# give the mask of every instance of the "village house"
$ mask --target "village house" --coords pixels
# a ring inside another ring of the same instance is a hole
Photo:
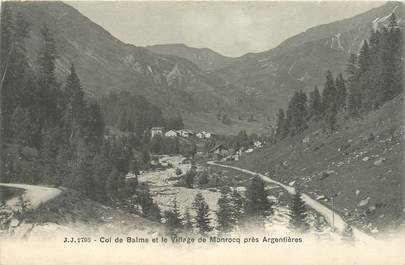
[[[204,132],[202,132],[204,136],[204,138],[206,138],[207,139],[211,137],[211,133],[209,132],[202,131]]]
[[[200,138],[201,139],[207,139],[211,137],[211,133],[204,131],[200,131],[202,132],[198,132],[196,135],[196,137]]]
[[[228,148],[222,144],[219,144],[209,150],[208,152],[212,158],[216,160],[220,160],[226,156],[230,154],[230,152]]]
[[[177,131],[178,135],[180,135],[182,137],[188,138],[189,137],[189,133],[188,130],[179,130]]]
[[[162,127],[152,127],[150,131],[151,133],[151,138],[152,138],[158,135],[162,136],[163,134],[163,132],[164,128]]]
[[[261,148],[263,145],[261,141],[255,141],[254,143],[254,147],[259,148]]]
[[[170,130],[168,131],[164,134],[166,137],[175,137],[179,134],[177,132],[173,130]]]
[[[187,130],[188,135],[191,136],[195,134],[195,132],[194,131],[189,129],[185,129],[186,132]]]

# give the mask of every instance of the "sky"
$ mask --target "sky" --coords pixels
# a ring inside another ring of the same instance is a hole
[[[383,4],[383,2],[351,1],[331,2],[289,2],[283,1],[275,2],[180,2],[96,1],[88,2],[66,2],[74,7],[90,19],[103,27],[120,40],[138,46],[161,44],[183,43],[189,46],[199,48],[209,48],[226,56],[235,57],[251,52],[260,52],[273,48],[289,37],[304,31],[311,27],[350,17]]]

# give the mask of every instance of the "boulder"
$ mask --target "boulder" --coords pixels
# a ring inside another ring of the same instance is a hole
[[[374,165],[376,166],[380,166],[385,160],[385,158],[381,158],[377,159],[375,162],[374,160]]]
[[[289,186],[294,186],[295,182],[296,181],[291,181],[290,183],[289,181]]]
[[[367,205],[369,203],[370,197],[368,197],[365,199],[360,201],[357,206],[360,207]]]

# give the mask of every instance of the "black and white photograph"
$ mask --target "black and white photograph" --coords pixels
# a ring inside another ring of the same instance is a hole
[[[108,265],[252,264],[405,265],[405,183],[404,48],[405,12],[403,2],[364,1],[8,1],[1,0],[0,45],[0,265]]]

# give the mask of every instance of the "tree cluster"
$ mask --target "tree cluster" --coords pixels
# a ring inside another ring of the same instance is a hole
[[[321,121],[325,131],[332,132],[337,129],[337,118],[339,113],[350,118],[355,118],[374,110],[395,97],[403,91],[403,76],[404,66],[402,61],[403,47],[403,34],[397,22],[394,12],[390,17],[388,27],[372,31],[369,40],[364,42],[358,54],[351,54],[346,69],[346,81],[340,72],[335,79],[329,70],[326,74],[326,80],[321,94],[316,86],[309,94],[309,99],[303,91],[296,92],[290,100],[286,111],[280,109],[278,113],[278,120],[276,132],[276,138],[281,139],[299,134],[308,127],[308,121]]]

